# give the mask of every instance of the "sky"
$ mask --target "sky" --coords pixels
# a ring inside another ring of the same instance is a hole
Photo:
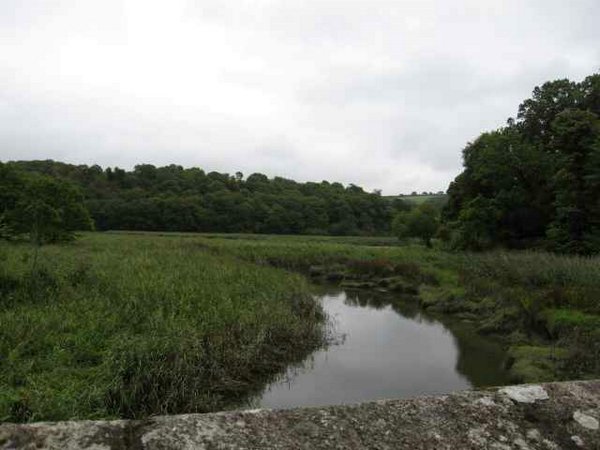
[[[388,194],[444,190],[461,169],[461,150],[482,132],[502,126],[537,84],[562,77],[577,80],[600,70],[600,6],[599,0],[345,0],[0,0],[0,160],[52,159],[70,163],[131,168],[137,164],[176,165],[249,175],[254,172],[306,181],[326,180],[352,183]]]

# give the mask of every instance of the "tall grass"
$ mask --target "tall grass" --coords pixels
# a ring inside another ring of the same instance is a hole
[[[420,285],[419,296],[422,306],[442,313],[456,315],[474,322],[481,333],[500,335],[509,345],[527,344],[536,358],[542,353],[536,346],[561,346],[565,356],[561,362],[551,362],[556,365],[556,372],[546,374],[546,379],[600,376],[600,258],[571,257],[539,252],[526,252],[450,253],[414,245],[377,247],[363,243],[336,241],[307,237],[301,239],[285,237],[271,237],[258,240],[238,236],[225,239],[213,236],[209,239],[201,239],[200,244],[219,254],[229,254],[254,262],[297,270],[306,270],[312,266],[327,266],[326,270],[338,272],[332,279],[340,280],[360,273],[362,277],[375,279],[376,283],[353,283],[362,286],[388,287],[384,278],[395,277],[404,280],[390,284],[403,294],[410,293],[415,283]],[[515,381],[524,381],[519,376],[515,376]]]
[[[496,252],[485,254],[464,254],[462,260],[463,282],[482,295],[493,295],[505,290],[513,292],[526,309],[534,307],[539,310],[546,308],[573,308],[591,314],[600,314],[600,258],[595,258],[572,256],[562,256],[545,253],[527,252]]]
[[[271,236],[267,239],[257,239],[240,236],[227,238],[201,235],[198,244],[221,254],[227,254],[258,263],[298,270],[303,270],[315,265],[344,264],[353,261],[361,261],[386,260],[391,263],[415,261],[424,267],[448,265],[454,258],[452,254],[433,250],[428,250],[418,245],[387,246],[379,245],[372,245],[369,241],[359,237],[355,240],[347,237],[337,239],[308,236],[304,237]]]
[[[197,244],[209,249],[216,254],[227,254],[258,263],[297,270],[304,270],[316,265],[344,265],[346,269],[377,273],[381,268],[394,267],[405,272],[406,277],[416,270],[429,275],[425,280],[443,287],[454,287],[461,286],[476,295],[514,289],[547,298],[549,306],[563,306],[575,308],[595,314],[600,314],[600,258],[557,255],[543,252],[523,252],[453,253],[436,250],[430,250],[418,245],[390,246],[376,246],[360,243],[335,241],[313,237],[272,237],[257,239],[237,235],[226,238],[213,236],[209,239],[201,235]]]
[[[522,252],[496,252],[484,254],[449,253],[416,245],[382,245],[389,239],[185,234],[87,234],[74,244],[42,247],[34,267],[31,249],[27,245],[0,244],[0,420],[18,421],[81,418],[138,417],[150,414],[218,410],[239,404],[292,361],[298,360],[323,343],[323,315],[305,278],[290,271],[338,271],[345,277],[377,280],[371,285],[407,294],[418,293],[422,306],[469,319],[479,330],[508,336],[507,345],[517,345],[518,365],[537,377],[542,373],[533,363],[553,368],[543,376],[550,378],[600,375],[600,259]],[[545,354],[565,355],[561,363],[541,359]],[[540,347],[561,346],[561,352],[540,351]]]
[[[465,254],[463,260],[468,266],[468,270],[477,272],[478,276],[485,276],[501,280],[506,283],[527,285],[531,287],[558,286],[567,287],[571,286],[590,287],[600,287],[600,258],[562,255],[540,252],[493,252],[482,254]]]
[[[299,358],[321,344],[323,315],[306,282],[301,276],[205,252],[188,240],[176,237],[135,236],[88,234],[75,244],[42,247],[36,267],[32,271],[29,246],[12,244],[0,246],[0,420],[17,421],[120,417],[137,417],[149,414],[216,410],[236,404],[284,367],[287,361]]]

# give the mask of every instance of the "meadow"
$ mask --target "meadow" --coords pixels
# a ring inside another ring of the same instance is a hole
[[[418,194],[416,195],[390,196],[386,196],[386,198],[391,199],[399,199],[410,203],[419,205],[429,201],[435,201],[446,202],[447,198],[446,194]]]
[[[558,255],[531,251],[492,251],[483,253],[453,252],[431,249],[409,242],[386,245],[372,245],[367,238],[279,237],[272,236],[268,239],[237,238],[209,235],[203,239],[203,245],[217,254],[227,254],[263,265],[281,267],[310,275],[313,279],[338,283],[347,288],[374,289],[396,293],[399,301],[412,300],[431,313],[454,317],[473,326],[479,333],[497,338],[509,349],[510,358],[507,362],[514,382],[531,382],[600,377],[600,258]]]
[[[15,421],[139,417],[152,414],[217,410],[238,405],[253,391],[259,390],[291,360],[300,359],[323,343],[323,313],[311,295],[309,283],[299,275],[205,252],[195,241],[183,238],[89,233],[72,244],[43,246],[34,263],[33,250],[27,244],[3,244],[0,248],[0,421]]]
[[[600,377],[600,259],[527,252],[452,253],[386,237],[271,236],[263,235],[160,233],[85,233],[75,243],[43,246],[37,258],[29,244],[4,243],[0,245],[0,421],[20,421],[147,416],[153,414],[220,410],[238,406],[293,362],[299,361],[326,342],[326,318],[312,294],[311,282],[335,283],[349,289],[374,289],[391,293],[398,302],[414,302],[430,313],[453,317],[481,333],[499,339],[509,350],[512,381],[535,381]]]

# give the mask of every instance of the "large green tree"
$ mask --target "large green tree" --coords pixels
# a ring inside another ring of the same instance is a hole
[[[0,215],[4,237],[26,236],[35,244],[63,241],[73,239],[75,231],[92,229],[92,222],[83,202],[83,197],[77,187],[67,181],[40,174],[22,173],[15,169],[0,163]]]
[[[589,254],[599,250],[598,242],[600,238],[598,234],[599,206],[600,191],[598,181],[600,170],[598,164],[600,148],[600,121],[596,115],[588,111],[568,109],[558,114],[552,124],[553,147],[558,155],[559,166],[552,179],[555,195],[554,205],[556,210],[554,218],[548,229],[548,235],[556,250],[571,253]]]
[[[595,74],[578,83],[561,79],[535,88],[532,97],[520,104],[517,119],[509,119],[507,127],[483,134],[463,150],[464,171],[450,184],[448,203],[443,213],[443,218],[454,246],[462,248],[481,249],[497,246],[520,247],[543,246],[562,252],[588,254],[600,252],[598,234],[599,230],[600,166],[598,153],[600,146],[600,74]]]
[[[435,236],[439,226],[439,213],[435,206],[429,203],[424,203],[408,211],[398,211],[395,216],[392,223],[392,229],[395,235],[400,239],[412,237],[420,238],[427,247],[432,247],[431,239]]]

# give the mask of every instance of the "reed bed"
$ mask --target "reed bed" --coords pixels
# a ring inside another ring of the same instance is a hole
[[[324,315],[303,277],[273,268],[262,267],[227,256],[208,253],[185,238],[88,233],[75,244],[43,247],[34,264],[32,248],[23,244],[1,244],[0,253],[0,421],[19,421],[136,417],[152,414],[212,411],[238,405],[263,387],[265,382],[285,368],[286,362],[301,358],[322,344]]]
[[[395,291],[402,298],[408,296],[433,313],[450,314],[470,323],[480,332],[501,337],[513,356],[514,381],[533,381],[600,376],[600,259],[561,256],[530,252],[451,253],[410,243],[399,244],[387,238],[296,236],[273,236],[167,233],[87,233],[73,244],[42,247],[38,255],[28,244],[0,243],[0,421],[18,421],[139,417],[155,414],[214,411],[242,405],[291,364],[299,361],[326,342],[326,320],[305,275],[318,273],[338,282]]]
[[[239,236],[226,238],[210,236],[199,243],[218,254],[227,254],[258,263],[302,271],[330,274],[330,278],[348,285],[373,288],[392,288],[404,297],[418,291],[418,300],[422,307],[443,314],[450,314],[473,324],[479,332],[500,337],[519,359],[514,371],[514,382],[596,377],[600,375],[600,258],[568,256],[528,251],[492,251],[484,253],[461,253],[432,250],[414,244],[382,246],[371,245],[367,242],[321,239],[313,237],[298,238],[278,237],[257,240]],[[357,277],[358,272],[360,281],[344,281]]]

